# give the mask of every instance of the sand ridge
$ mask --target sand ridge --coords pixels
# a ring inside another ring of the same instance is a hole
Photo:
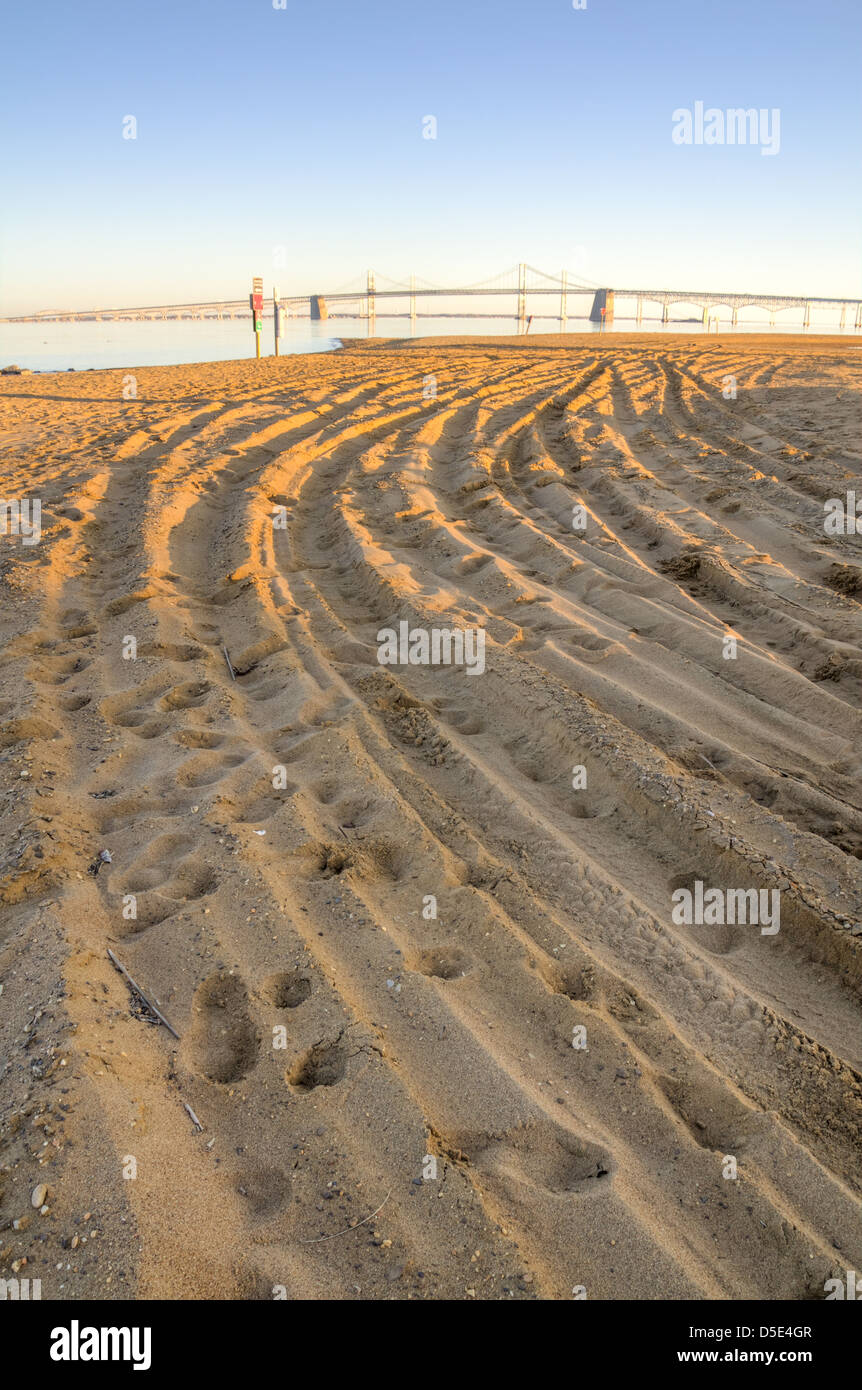
[[[857,536],[826,537],[822,503],[858,485],[858,350],[834,340],[612,338],[349,343],[336,354],[136,371],[138,399],[122,399],[123,371],[26,377],[0,381],[3,495],[43,498],[43,540],[28,549],[3,539],[3,836],[1,968],[9,1030],[3,1217],[18,1218],[36,1181],[49,1184],[48,1214],[0,1233],[0,1258],[43,1270],[44,1296],[402,1298],[656,1298],[821,1297],[824,1280],[862,1263],[858,1154],[862,1113],[860,982],[860,548]],[[675,925],[670,895],[696,882],[781,891],[781,932]],[[483,628],[486,669],[379,665],[377,631],[398,624]],[[181,1040],[137,1017],[108,945],[165,1011]],[[95,1245],[65,1245],[88,1209],[99,1218]],[[44,1013],[21,1044],[25,1006]],[[87,871],[103,846],[113,862]]]

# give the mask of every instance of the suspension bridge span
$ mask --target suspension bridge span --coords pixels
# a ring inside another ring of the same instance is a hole
[[[809,326],[813,308],[837,310],[841,329],[852,311],[854,331],[862,330],[862,299],[853,296],[833,297],[750,293],[745,291],[626,288],[594,285],[566,271],[554,276],[524,263],[481,283],[446,287],[411,280],[407,283],[388,280],[369,270],[364,285],[327,292],[279,295],[278,303],[289,316],[320,321],[330,317],[368,319],[371,329],[378,312],[391,317],[463,317],[514,318],[523,332],[528,321],[527,300],[541,295],[557,298],[556,311],[537,310],[537,317],[556,319],[564,329],[569,317],[589,317],[593,322],[611,324],[620,299],[632,305],[633,311],[625,316],[641,324],[645,306],[659,306],[661,323],[669,323],[671,306],[685,305],[699,309],[705,323],[711,309],[730,309],[732,326],[736,326],[740,309],[759,308],[768,312],[773,322],[776,314],[791,308],[801,310],[804,328]],[[109,307],[74,310],[44,310],[0,318],[3,323],[233,319],[251,317],[248,298],[179,304]],[[463,307],[463,300],[505,300],[514,298],[513,312],[501,307],[472,311]],[[265,313],[272,314],[274,298],[264,300]],[[433,301],[448,301],[446,309],[434,305]],[[590,302],[588,313],[584,313],[587,298]],[[393,306],[400,301],[400,313]]]

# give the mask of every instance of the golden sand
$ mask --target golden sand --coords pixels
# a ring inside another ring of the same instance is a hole
[[[2,1148],[0,1152],[0,1276],[42,1277],[42,1297],[561,1299],[807,1298],[860,1259],[860,711],[862,554],[857,536],[826,536],[823,504],[860,484],[858,347],[832,339],[610,337],[350,343],[338,353],[203,365],[1,378],[2,497],[42,499],[42,540],[0,539],[0,675]],[[485,669],[378,663],[378,630],[399,624],[485,630]],[[780,930],[675,923],[671,894],[696,884],[781,892]],[[106,954],[109,946],[180,1036],[152,1022]]]

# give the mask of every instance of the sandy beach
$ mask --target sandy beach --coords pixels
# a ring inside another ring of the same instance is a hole
[[[862,542],[824,529],[824,503],[861,489],[858,339],[557,334],[533,338],[347,342],[339,352],[204,365],[0,377],[1,498],[41,500],[41,538],[0,535],[0,1055],[0,1275],[42,1279],[42,1299],[822,1299],[825,1281],[861,1266],[862,981]],[[379,661],[379,632],[483,632],[483,667]],[[780,903],[780,930],[754,921],[675,921],[673,895],[700,885]]]

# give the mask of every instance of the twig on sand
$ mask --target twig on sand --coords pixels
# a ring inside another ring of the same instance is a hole
[[[232,679],[235,681],[236,677],[235,671],[233,667],[225,644],[223,644],[223,651],[228,668]]]
[[[190,1105],[186,1102],[184,1102],[184,1107],[188,1113],[198,1130],[199,1131],[203,1132],[203,1126]]]
[[[115,967],[123,974],[129,984],[146,1006],[178,1041],[179,1035],[150,998],[144,992],[134,980],[126,968],[118,959],[109,947],[107,953]]]
[[[372,1220],[383,1208],[391,1195],[391,1188],[390,1191],[376,1210],[366,1217],[352,1225],[340,1231],[309,1240],[298,1241],[302,1245],[308,1245],[318,1243],[347,1234]]]

